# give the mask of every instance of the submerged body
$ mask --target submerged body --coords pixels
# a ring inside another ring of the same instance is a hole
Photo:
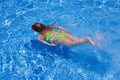
[[[62,32],[57,33],[53,30],[49,31],[45,36],[44,40],[51,42],[49,41],[51,41],[55,42],[62,38],[65,38],[66,37],[66,33]],[[53,37],[54,35],[54,39]],[[52,39],[53,39],[53,40],[52,41]]]
[[[93,45],[95,44],[91,39],[90,37],[85,38],[85,39],[80,38],[76,38],[71,35],[70,34],[67,30],[59,26],[46,26],[40,23],[36,23],[32,25],[32,29],[38,32],[39,33],[38,38],[41,42],[50,46],[56,46],[56,44],[60,43],[70,46],[81,43],[89,42],[90,43]],[[57,31],[55,31],[55,29],[60,29]]]

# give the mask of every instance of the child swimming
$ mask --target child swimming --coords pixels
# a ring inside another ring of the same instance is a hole
[[[86,37],[85,39],[80,38],[76,38],[71,35],[67,30],[59,26],[52,26],[48,25],[48,26],[41,23],[36,23],[32,25],[32,29],[40,34],[38,36],[38,40],[39,40],[43,43],[50,46],[55,46],[59,43],[60,43],[70,46],[75,45],[81,43],[89,42],[90,44],[95,45],[95,44],[91,39],[90,37]],[[56,29],[60,29],[58,31],[54,30]]]

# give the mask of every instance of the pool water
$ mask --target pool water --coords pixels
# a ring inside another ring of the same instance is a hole
[[[0,80],[120,80],[120,0],[0,0],[0,57]],[[95,42],[97,46],[93,46],[88,43],[78,45],[71,47],[66,46],[62,45],[59,45],[55,47],[50,47],[41,43],[41,42],[37,40],[38,33],[34,32],[30,26],[36,22],[40,22],[47,25],[58,25],[63,27],[67,29],[73,36],[78,37],[84,38],[90,36]]]

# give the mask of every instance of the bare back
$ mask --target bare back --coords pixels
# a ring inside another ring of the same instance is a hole
[[[53,30],[53,27],[47,27],[43,29],[41,33],[44,35],[45,35],[52,30]]]

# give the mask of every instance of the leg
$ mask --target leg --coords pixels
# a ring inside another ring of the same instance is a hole
[[[58,40],[58,43],[63,43],[69,46],[73,45],[73,43],[70,39],[66,38],[62,38]]]
[[[92,41],[90,37],[87,37],[86,39],[90,44],[95,45],[94,41]]]
[[[68,38],[62,38],[58,40],[58,43],[63,43],[69,46],[76,45],[77,44],[86,42],[86,40],[82,39],[77,40],[79,41],[73,41]]]
[[[74,43],[75,44],[88,42],[93,45],[95,44],[91,39],[90,37],[85,38],[87,39],[78,38],[74,38],[72,35],[68,34],[67,33],[67,38],[73,41]]]
[[[71,40],[76,43],[83,43],[87,41],[86,39],[78,38],[76,38],[69,34],[67,34],[67,38]]]

